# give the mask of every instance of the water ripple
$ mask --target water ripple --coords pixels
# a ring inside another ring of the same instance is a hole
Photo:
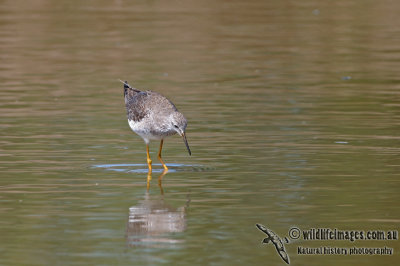
[[[98,165],[93,165],[92,168],[99,168],[111,171],[130,173],[147,173],[148,171],[147,164],[100,164]],[[168,168],[168,172],[196,172],[205,171],[208,169],[200,165],[169,163],[171,164],[167,164]],[[152,165],[161,168],[153,168],[152,172],[159,173],[163,172],[162,164],[154,164]]]

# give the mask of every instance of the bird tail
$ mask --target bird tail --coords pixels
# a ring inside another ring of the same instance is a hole
[[[137,89],[130,86],[127,81],[123,81],[119,80],[124,84],[124,94],[125,102],[127,102],[131,99],[138,93],[141,91]]]

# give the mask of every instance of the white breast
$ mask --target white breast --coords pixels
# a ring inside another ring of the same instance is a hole
[[[160,135],[155,135],[151,133],[150,129],[145,121],[146,121],[146,119],[142,119],[140,122],[136,122],[132,120],[128,120],[129,125],[132,130],[133,131],[137,134],[142,137],[146,144],[147,143],[148,144],[150,140],[160,140],[165,137]]]

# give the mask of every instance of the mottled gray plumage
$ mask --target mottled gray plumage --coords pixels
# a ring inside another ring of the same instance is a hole
[[[156,92],[150,91],[142,91],[129,87],[125,82],[124,86],[125,106],[126,104],[127,114],[128,120],[132,120],[136,122],[140,121],[145,117],[151,114],[151,110],[158,110],[158,115],[162,114],[165,115],[170,113],[177,112],[177,109],[173,103],[163,96]]]
[[[184,141],[188,150],[189,154],[191,154],[186,138],[185,133],[187,122],[184,116],[180,113],[172,102],[165,97],[158,93],[153,91],[141,91],[131,87],[125,80],[124,85],[124,95],[127,114],[128,122],[132,130],[143,138],[147,145],[151,139],[162,140],[166,137],[177,133],[184,138]]]

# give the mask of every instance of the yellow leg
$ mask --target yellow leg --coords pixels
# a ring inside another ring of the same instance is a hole
[[[152,169],[152,161],[150,157],[149,150],[149,144],[146,144],[147,160],[149,172],[151,175]]]
[[[161,139],[159,151],[158,155],[158,159],[162,164],[162,165],[164,168],[166,172],[168,169],[168,168],[163,161],[161,157],[162,148],[163,144],[163,139]]]

